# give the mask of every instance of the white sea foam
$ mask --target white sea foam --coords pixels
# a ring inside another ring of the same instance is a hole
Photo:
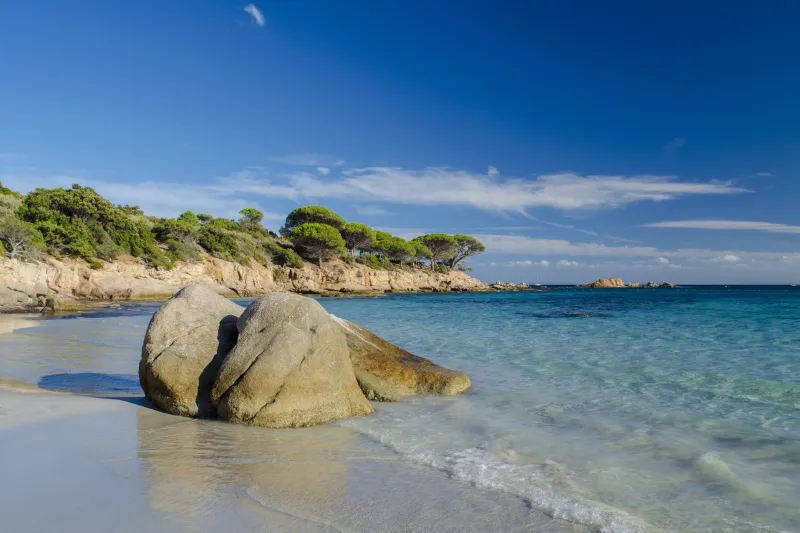
[[[641,520],[621,510],[593,501],[581,501],[563,493],[552,484],[552,480],[540,472],[532,465],[525,466],[515,465],[494,457],[491,453],[478,449],[463,449],[440,453],[419,450],[417,446],[396,438],[398,432],[392,430],[365,428],[346,420],[343,425],[352,427],[392,449],[414,463],[432,467],[444,472],[456,479],[472,484],[478,488],[506,492],[524,499],[535,509],[555,518],[588,526],[601,533],[654,533],[658,531]]]

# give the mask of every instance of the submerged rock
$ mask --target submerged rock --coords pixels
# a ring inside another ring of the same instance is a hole
[[[573,318],[590,318],[591,316],[592,315],[585,313],[571,312],[566,316]]]
[[[71,298],[65,297],[56,298],[54,297],[46,298],[42,311],[43,314],[72,313],[79,311],[79,306],[77,301]]]
[[[381,401],[396,401],[408,396],[424,394],[456,395],[466,390],[472,385],[469,377],[462,372],[447,369],[392,344],[351,322],[337,318],[346,337],[352,363],[362,391],[369,399]]]
[[[287,293],[274,293],[262,297],[251,303],[237,321],[238,342],[225,359],[212,389],[212,400],[217,409],[218,418],[228,421],[270,427],[292,427],[307,426],[352,416],[368,414],[374,410],[361,391],[355,377],[346,340],[341,328],[316,300]]]
[[[153,315],[145,337],[139,369],[140,382],[146,396],[161,409],[172,414],[192,417],[199,416],[213,416],[214,410],[211,401],[211,388],[223,359],[236,343],[237,335],[236,320],[245,309],[202,285],[190,285],[180,291]]]

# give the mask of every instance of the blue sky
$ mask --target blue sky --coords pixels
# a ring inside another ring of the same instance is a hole
[[[17,190],[85,183],[118,203],[138,204],[153,214],[173,216],[188,208],[229,217],[248,205],[267,212],[266,225],[275,230],[291,208],[312,203],[330,206],[348,218],[407,236],[434,231],[469,233],[483,239],[490,251],[471,262],[479,278],[569,284],[617,274],[627,280],[669,280],[681,283],[800,283],[800,102],[800,36],[796,30],[800,4],[788,1],[716,3],[680,2],[384,2],[230,1],[150,0],[107,2],[71,0],[11,1],[0,3],[0,180]]]

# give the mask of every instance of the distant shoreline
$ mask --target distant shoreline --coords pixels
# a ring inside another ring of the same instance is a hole
[[[331,262],[319,267],[308,263],[302,268],[269,267],[255,263],[244,265],[204,255],[198,261],[180,262],[171,270],[152,268],[135,258],[124,255],[112,262],[102,262],[102,268],[95,269],[81,259],[58,259],[48,256],[38,263],[9,259],[0,259],[0,313],[37,312],[47,307],[56,312],[70,312],[81,308],[112,305],[122,302],[149,301],[167,299],[184,286],[195,283],[203,284],[228,297],[254,297],[273,292],[288,292],[325,297],[371,297],[394,293],[471,292],[535,290],[547,290],[543,287],[499,282],[488,284],[459,271],[437,272],[420,269],[377,270],[357,263]]]

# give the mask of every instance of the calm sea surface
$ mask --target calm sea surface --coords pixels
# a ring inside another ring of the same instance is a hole
[[[392,458],[394,468],[404,469],[403,482],[380,489],[398,499],[423,490],[431,475],[457,493],[461,486],[490,494],[498,517],[516,500],[522,509],[506,513],[497,530],[527,530],[525,512],[559,519],[543,530],[559,530],[557,523],[603,532],[800,532],[800,289],[791,287],[694,287],[671,290],[560,290],[550,293],[500,293],[391,295],[387,297],[319,300],[331,313],[360,324],[400,346],[443,365],[468,372],[475,386],[468,394],[451,398],[423,398],[379,406],[375,414],[330,425],[330,431],[357,436],[343,455],[370,449]],[[123,306],[80,317],[44,320],[36,327],[0,335],[0,374],[48,388],[101,396],[141,396],[136,374],[143,334],[157,304]],[[406,531],[449,531],[432,512]],[[304,430],[271,431],[270,439],[297,440]],[[470,523],[469,509],[461,509],[449,520]],[[246,492],[253,487],[239,486],[253,501],[262,502],[270,495]],[[222,434],[228,426],[215,423],[213,431]],[[247,457],[264,453],[250,447]],[[153,454],[159,446],[148,441]]]

